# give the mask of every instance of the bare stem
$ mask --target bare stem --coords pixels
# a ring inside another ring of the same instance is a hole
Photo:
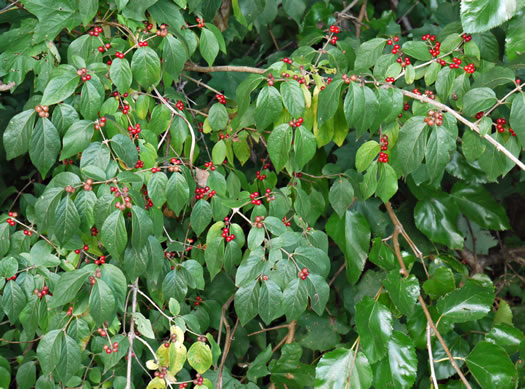
[[[129,346],[128,353],[127,370],[127,374],[126,385],[125,389],[131,389],[131,374],[132,366],[133,344],[134,340],[136,336],[135,334],[134,321],[133,315],[136,311],[137,303],[138,281],[138,277],[132,287],[132,316],[130,324],[130,331],[128,332]]]

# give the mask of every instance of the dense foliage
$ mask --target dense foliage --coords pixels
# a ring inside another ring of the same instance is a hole
[[[525,2],[521,0],[401,0],[397,1],[235,0],[0,0],[0,126],[3,138],[0,179],[0,386],[26,388],[314,388],[516,388],[525,386],[525,311],[523,285],[525,280],[524,165],[519,159],[525,140],[525,95],[519,78],[525,66]]]

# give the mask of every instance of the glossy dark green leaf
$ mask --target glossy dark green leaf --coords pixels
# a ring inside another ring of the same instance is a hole
[[[453,291],[438,300],[437,307],[439,313],[448,320],[452,322],[466,322],[480,319],[487,315],[491,308],[494,301],[494,290],[492,286],[482,286],[478,281],[468,280],[462,288]]]
[[[437,380],[449,378],[457,374],[450,362],[447,355],[438,339],[434,337],[432,340],[432,347],[436,376]],[[451,332],[444,335],[443,336],[444,341],[453,357],[456,359],[456,363],[461,370],[465,362],[462,358],[466,358],[470,351],[470,346],[466,340],[455,332]]]
[[[202,56],[205,59],[209,66],[213,66],[212,65],[219,51],[219,44],[213,32],[206,28],[202,28],[201,32],[199,49]]]
[[[255,121],[258,129],[263,130],[267,128],[271,124],[280,116],[283,106],[280,93],[275,87],[268,85],[262,88],[257,98],[255,117]]]
[[[148,190],[148,194],[153,203],[153,206],[157,208],[161,208],[167,200],[166,186],[167,188],[168,178],[164,172],[158,172],[153,174],[152,174],[148,182],[147,188]]]
[[[219,237],[207,242],[207,248],[204,255],[205,255],[206,266],[212,280],[221,270],[224,264],[225,258],[224,242],[224,238]]]
[[[33,42],[49,41],[53,41],[57,34],[66,27],[70,29],[80,24],[80,20],[78,10],[75,5],[65,0],[59,0],[51,2],[48,0],[29,0],[24,3],[24,6],[27,10],[38,18],[39,22],[34,32]]]
[[[132,217],[132,221],[131,242],[134,248],[138,250],[142,249],[148,240],[153,231],[153,225],[152,221],[149,216],[145,210],[137,206],[133,206],[131,210]]]
[[[488,31],[512,18],[523,5],[519,0],[471,0],[461,4],[461,20],[464,31],[468,33],[472,33]]]
[[[250,381],[256,382],[258,378],[266,376],[270,373],[267,368],[267,364],[270,360],[273,354],[271,345],[269,344],[263,352],[259,353],[253,362],[251,362],[249,367],[247,371],[247,376]]]
[[[210,109],[208,117],[208,121],[210,125],[213,130],[218,130],[225,129],[228,121],[228,113],[224,105],[220,103],[215,103]]]
[[[47,106],[61,102],[70,96],[74,93],[80,79],[74,67],[70,65],[62,65],[54,70],[52,77],[44,91],[41,104]]]
[[[414,41],[409,41],[405,42],[402,46],[403,53],[418,60],[425,61],[429,61],[432,57],[429,51],[428,46],[425,42],[412,40]]]
[[[395,148],[395,155],[404,174],[407,175],[416,170],[420,165],[425,155],[426,135],[427,137],[426,124],[423,116],[413,116],[400,128],[399,136]]]
[[[241,325],[245,325],[245,324],[256,316],[258,312],[258,305],[260,290],[259,282],[255,280],[239,288],[235,294],[234,302],[235,310],[239,318]]]
[[[26,296],[24,292],[21,288],[16,281],[9,281],[4,288],[2,302],[3,310],[9,319],[12,325],[17,322],[19,314],[23,309],[26,304]]]
[[[401,276],[400,271],[394,270],[388,274],[388,275],[384,282],[385,287],[389,294],[391,299],[401,313],[410,316],[413,312],[420,293],[419,288],[419,283],[416,277],[412,275],[407,278]]]
[[[191,226],[194,231],[196,235],[200,235],[205,229],[211,221],[213,215],[212,210],[210,205],[207,201],[203,200],[198,200],[195,204],[192,210],[191,215]]]
[[[416,351],[412,341],[407,335],[399,331],[393,331],[391,339],[388,342],[388,353],[390,369],[392,373],[392,379],[395,387],[402,388],[411,388],[415,382],[417,370],[418,359],[416,355]]]
[[[438,267],[434,272],[428,280],[423,283],[423,289],[431,298],[436,299],[450,292],[456,288],[455,282],[454,275],[451,269],[447,267]]]
[[[80,112],[85,119],[94,120],[98,118],[98,114],[101,107],[104,101],[105,93],[104,87],[97,75],[92,75],[91,80],[85,82],[82,87],[81,91],[80,106]]]
[[[361,44],[357,52],[357,56],[355,62],[354,68],[358,70],[366,70],[375,64],[375,63],[382,53],[386,43],[386,39],[382,38],[374,38]]]
[[[149,88],[160,81],[161,73],[160,60],[155,50],[148,47],[141,47],[136,50],[132,58],[131,67],[133,77],[139,84],[145,88]]]
[[[496,344],[504,348],[507,353],[511,355],[519,351],[520,344],[525,340],[525,337],[523,333],[520,329],[516,328],[511,325],[503,323],[501,323],[493,326],[489,333],[486,335],[485,340],[494,344]]]
[[[36,363],[32,360],[21,365],[18,370],[16,376],[16,380],[18,385],[20,389],[29,389],[34,388],[36,381]]]
[[[12,159],[25,153],[29,150],[30,141],[36,116],[35,110],[31,109],[22,112],[14,116],[10,121],[3,135],[3,143],[6,154],[8,160]]]
[[[289,80],[282,83],[280,89],[281,94],[284,105],[293,118],[297,119],[303,114],[305,107],[305,100],[304,95],[302,91],[298,82],[294,80]]]
[[[323,277],[317,274],[310,274],[305,281],[308,290],[308,294],[310,298],[311,308],[320,316],[324,315],[323,314],[330,295],[330,288],[328,284]]]
[[[440,70],[437,76],[435,87],[439,97],[444,101],[447,101],[452,91],[453,83],[455,79],[455,75],[454,70],[447,66]]]
[[[495,104],[497,103],[497,98],[495,93],[492,89],[484,87],[485,88],[475,88],[468,91],[463,98],[464,114],[469,117],[474,116],[478,112],[487,110]]]
[[[73,234],[77,233],[80,225],[80,217],[74,203],[69,196],[62,199],[58,206],[56,210],[56,220],[54,228],[55,235],[59,242],[63,244],[69,240],[73,235]]]
[[[183,301],[186,295],[188,288],[187,283],[181,271],[175,270],[171,270],[166,276],[162,283],[162,293],[166,299],[173,298],[179,301]]]
[[[284,314],[284,311],[282,307],[283,294],[279,286],[271,280],[264,280],[261,285],[258,303],[258,313],[261,319],[268,325],[274,320]]]
[[[127,92],[131,85],[132,81],[132,71],[129,63],[127,59],[114,58],[112,62],[110,69],[110,77],[112,81],[117,88],[120,93],[123,93]]]
[[[474,348],[467,358],[466,363],[473,376],[483,389],[496,388],[500,388],[505,389],[515,387],[512,382],[517,375],[516,369],[511,359],[502,347],[488,342],[480,341]]]
[[[347,277],[350,283],[355,284],[358,280],[361,274],[368,255],[371,233],[369,225],[366,219],[361,213],[351,210],[347,210],[345,216],[345,226],[344,230],[345,242],[345,248],[344,252],[346,261],[346,269]]]
[[[296,248],[294,252],[294,256],[298,264],[302,267],[307,267],[310,271],[322,276],[323,277],[327,277],[330,271],[330,259],[326,253],[321,249],[315,247],[305,246],[301,246]]]
[[[128,237],[124,219],[122,212],[120,210],[116,210],[108,216],[103,225],[100,232],[102,242],[110,254],[115,258],[119,258],[126,248]]]
[[[308,301],[308,292],[305,280],[300,279],[299,277],[295,277],[287,286],[283,293],[283,306],[286,316],[288,320],[294,320],[298,318],[306,309]]]
[[[324,90],[320,92],[319,97],[317,116],[318,124],[320,128],[324,123],[333,118],[337,110],[338,106],[337,102],[339,101],[341,94],[341,89],[344,83],[343,79],[339,79],[331,82]]]
[[[380,145],[375,141],[368,141],[361,145],[357,151],[356,156],[356,163],[355,163],[357,171],[360,173],[366,170],[370,165],[375,158],[376,158],[380,151]]]
[[[63,138],[63,148],[60,157],[61,160],[72,157],[76,154],[85,150],[90,143],[94,133],[94,124],[87,120],[80,120],[71,125],[66,132]]]
[[[382,359],[387,353],[390,347],[389,343],[391,339],[393,330],[392,325],[392,315],[390,311],[387,307],[367,296],[365,296],[355,307],[355,314],[356,328],[361,340],[360,343],[363,351],[372,364]]]
[[[297,128],[295,132],[294,145],[294,159],[296,166],[298,170],[302,170],[307,163],[313,158],[317,150],[317,146],[315,136],[309,131],[302,126]]]
[[[46,118],[40,118],[33,130],[31,138],[31,142],[29,152],[30,157],[33,164],[44,178],[56,161],[61,147],[60,137],[58,131],[50,120]]]
[[[379,109],[379,102],[374,92],[369,88],[354,82],[350,84],[344,102],[344,113],[349,126],[355,128],[358,137],[371,128],[376,120],[376,116]]]
[[[349,181],[345,178],[342,177],[335,180],[330,189],[329,196],[329,200],[332,207],[340,217],[344,217],[345,213],[349,206],[353,203],[354,197],[354,193],[353,188]]]
[[[316,367],[316,373],[315,388],[337,389],[346,387],[358,389],[367,389],[371,387],[373,379],[373,372],[365,355],[360,351],[355,356],[355,351],[343,348],[338,348],[323,355]]]
[[[40,340],[36,351],[40,366],[44,374],[49,374],[57,367],[60,361],[61,351],[63,347],[64,339],[64,332],[58,329],[50,331]]]
[[[441,126],[432,128],[427,144],[425,152],[426,169],[432,183],[440,180],[442,176],[445,167],[452,157],[453,152],[456,150],[456,138],[451,135],[451,133]]]
[[[282,170],[282,169],[288,161],[292,138],[293,133],[291,127],[287,124],[283,124],[274,128],[268,140],[268,153],[276,171],[278,172]]]
[[[117,157],[124,163],[129,167],[134,167],[138,159],[138,153],[135,144],[130,140],[129,136],[122,134],[118,134],[113,136],[111,140],[111,146]]]
[[[63,273],[60,278],[58,285],[61,286],[52,290],[53,295],[49,302],[49,308],[56,308],[66,304],[74,300],[78,292],[90,274],[86,270],[81,269],[70,272]]]
[[[396,193],[398,189],[398,181],[396,173],[394,169],[388,163],[384,163],[380,168],[380,174],[376,190],[376,196],[380,198],[384,203],[388,202]]]
[[[101,325],[105,321],[111,321],[115,313],[116,307],[115,300],[111,288],[101,279],[97,279],[91,291],[89,299],[89,305],[91,316],[97,325]]]
[[[187,52],[184,46],[181,41],[170,34],[169,34],[164,38],[163,47],[163,62],[164,68],[172,77],[176,78],[182,72],[185,63],[188,58],[187,56]]]
[[[417,228],[427,236],[432,241],[443,244],[451,248],[462,248],[464,243],[464,239],[457,226],[457,219],[459,214],[459,210],[453,198],[446,195],[442,194],[432,198],[419,201],[414,210],[414,220]]]
[[[510,124],[517,135],[519,140],[521,144],[525,144],[525,122],[523,118],[525,114],[525,96],[522,94],[517,94],[514,99],[512,103],[510,115]]]
[[[167,183],[166,188],[166,192],[168,207],[172,210],[178,215],[183,208],[188,204],[189,196],[189,189],[188,184],[184,176],[180,173],[173,173],[170,177]]]

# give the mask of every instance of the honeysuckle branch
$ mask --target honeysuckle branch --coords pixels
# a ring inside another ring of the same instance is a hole
[[[263,74],[268,70],[255,67],[245,66],[233,66],[229,65],[219,66],[215,66],[207,67],[198,65],[189,61],[184,64],[184,70],[197,72],[202,73],[225,72],[239,72],[248,73]]]
[[[132,285],[132,312],[131,316],[130,329],[128,333],[129,347],[128,351],[127,370],[126,381],[126,385],[125,389],[131,389],[131,374],[132,366],[133,344],[134,340],[136,336],[135,332],[134,321],[134,314],[136,311],[137,303],[138,281],[138,277]]]
[[[135,336],[135,339],[139,340],[142,343],[147,347],[153,356],[155,363],[158,363],[158,360],[155,352],[151,346],[143,339],[139,336]]]
[[[249,336],[253,336],[262,333],[274,330],[276,330],[284,328],[289,328],[290,324],[282,324],[284,325],[279,325],[272,327],[268,328],[264,328],[258,331],[253,332],[247,335]]]
[[[221,92],[211,87],[205,83],[192,77],[185,74],[182,74],[183,77],[193,82],[198,86],[203,87],[217,94],[221,94]]]
[[[483,116],[487,116],[491,113],[499,106],[505,103],[506,99],[516,92],[522,90],[522,86],[519,84],[517,84],[516,88],[515,88],[509,92],[500,100],[498,100],[498,102],[486,112],[485,112]],[[476,124],[479,123],[479,119],[476,123]]]
[[[432,381],[435,388],[435,389],[439,389],[439,388],[436,377],[434,366],[433,355],[431,341],[431,328],[428,322],[427,323],[426,329],[427,341],[427,347],[429,358],[429,362],[431,373],[431,381]]]
[[[425,315],[428,323],[441,344],[452,366],[457,373],[467,389],[472,389],[472,388],[464,375],[456,363],[449,349],[434,322],[424,300],[419,294],[418,299]],[[403,229],[402,225],[394,212],[390,202],[385,203],[387,211],[394,226],[394,232],[392,236],[395,254],[401,269],[401,274],[408,278],[409,273],[404,263],[400,248],[399,239],[399,235]]]
[[[281,346],[285,344],[289,344],[293,343],[297,326],[297,324],[296,320],[292,320],[287,326],[288,328],[288,332],[286,336],[272,349],[272,353],[276,352]]]
[[[232,294],[230,298],[226,301],[222,308],[220,323],[219,328],[218,344],[220,345],[220,341],[222,326],[223,322],[226,329],[226,336],[225,343],[221,360],[219,368],[217,383],[217,389],[223,389],[223,384],[222,380],[223,378],[223,371],[227,356],[229,352],[234,332],[235,333],[239,320],[237,319],[232,334],[231,332],[231,328],[226,317],[226,313],[229,307],[234,300],[235,294]]]
[[[444,104],[431,99],[425,96],[416,94],[412,92],[400,89],[403,94],[408,97],[419,101],[427,103],[436,107],[443,111],[449,112],[453,116],[459,121],[475,132],[491,144],[500,152],[501,152],[516,164],[521,169],[525,171],[525,164],[517,158],[507,149],[488,134],[482,135],[480,129],[477,124],[470,121],[461,115],[456,111],[450,107]]]

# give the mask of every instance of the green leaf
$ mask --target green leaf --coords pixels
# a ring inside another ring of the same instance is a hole
[[[308,292],[306,284],[306,280],[302,280],[296,276],[287,286],[283,293],[283,306],[288,321],[297,319],[306,309],[308,301]]]
[[[380,145],[375,141],[367,141],[358,148],[356,155],[356,163],[355,163],[357,171],[360,173],[366,170],[370,165],[375,158],[376,158],[380,151]]]
[[[80,217],[74,203],[69,195],[62,199],[57,208],[56,213],[56,219],[54,229],[55,235],[58,241],[63,244],[67,242],[74,234],[78,232],[80,225]]]
[[[414,218],[417,228],[425,234],[432,241],[443,244],[450,248],[463,248],[464,239],[457,227],[457,219],[459,214],[459,210],[452,197],[438,193],[435,197],[418,201],[414,211]]]
[[[30,361],[23,364],[19,367],[16,375],[16,379],[19,389],[29,389],[34,388],[36,381],[36,364],[34,361]]]
[[[236,291],[234,301],[235,310],[239,318],[240,322],[243,326],[257,315],[258,311],[258,304],[259,298],[260,288],[259,284],[257,280],[254,280],[249,283],[241,287]]]
[[[379,109],[379,102],[374,92],[369,88],[355,82],[350,84],[349,88],[344,101],[344,113],[350,127],[355,128],[358,137],[362,135],[366,131],[372,127],[376,120],[376,116]]]
[[[381,55],[387,39],[381,38],[374,38],[361,44],[357,52],[354,68],[357,70],[365,70],[369,68],[374,65],[377,60]]]
[[[509,389],[515,387],[513,381],[517,374],[516,369],[511,359],[502,347],[485,341],[482,341],[477,343],[472,351],[466,359],[467,366],[476,380],[482,388],[494,388]]]
[[[66,27],[70,30],[80,24],[80,20],[77,5],[65,0],[29,0],[24,2],[25,9],[37,17],[39,21],[34,32],[33,41],[35,43],[46,41],[53,41],[56,36]]]
[[[186,49],[179,39],[176,38],[169,34],[163,39],[163,61],[164,69],[174,78],[178,77],[182,71],[185,63],[188,58]]]
[[[455,78],[455,73],[450,67],[446,66],[440,70],[437,76],[435,87],[439,97],[444,101],[447,101],[452,92],[452,90]]]
[[[52,330],[43,336],[43,338],[39,341],[37,349],[37,356],[43,373],[48,374],[55,370],[59,363],[61,358],[61,351],[63,347],[64,337],[64,332],[59,329]]]
[[[205,372],[211,367],[212,363],[212,354],[211,350],[209,346],[203,342],[197,341],[192,344],[188,351],[187,356],[188,362],[192,368],[196,370],[199,374],[203,374]]]
[[[140,250],[144,247],[153,231],[153,223],[149,216],[145,210],[139,207],[134,205],[131,210],[132,218],[132,222],[131,241],[132,245],[135,249]]]
[[[487,31],[505,22],[513,17],[519,9],[524,6],[523,2],[516,0],[472,0],[465,2],[461,2],[461,20],[463,28],[466,33],[475,33]]]
[[[468,91],[463,97],[464,115],[468,117],[473,116],[478,112],[482,111],[486,111],[490,108],[497,103],[497,98],[495,92],[490,88],[485,87],[483,88],[475,88]]]
[[[266,85],[261,90],[257,98],[255,116],[255,121],[258,129],[264,130],[278,118],[282,112],[283,106],[280,93],[275,87]]]
[[[316,367],[315,388],[328,388],[332,389],[348,387],[354,389],[369,389],[373,381],[373,372],[365,355],[361,351],[356,354],[354,350],[342,348],[338,348],[323,355]]]
[[[99,0],[87,0],[78,3],[79,7],[79,12],[82,18],[82,24],[86,26],[96,15],[97,12],[99,8]]]
[[[206,228],[212,220],[213,213],[210,205],[207,201],[203,200],[198,200],[195,204],[192,210],[191,215],[191,226],[194,231],[196,235],[200,235]]]
[[[267,365],[271,358],[273,353],[272,351],[272,347],[269,343],[265,350],[257,355],[254,361],[250,363],[249,367],[246,374],[249,380],[253,382],[256,382],[258,378],[264,377],[270,373],[268,369],[267,370]]]
[[[124,218],[122,213],[120,210],[116,210],[108,216],[103,225],[101,231],[101,240],[108,252],[116,259],[120,258],[126,247],[128,239]]]
[[[135,167],[135,165],[138,160],[138,153],[135,145],[132,140],[130,140],[129,136],[122,134],[118,134],[113,136],[111,140],[111,146],[117,157],[129,167]]]
[[[349,206],[353,203],[354,197],[354,193],[353,188],[350,182],[345,178],[340,177],[334,181],[330,189],[329,196],[329,200],[332,207],[341,218],[344,217],[345,213]]]
[[[183,301],[186,295],[188,288],[187,284],[183,276],[179,270],[173,270],[168,273],[163,281],[162,286],[162,292],[165,298],[173,298],[180,301]]]
[[[205,59],[209,66],[212,66],[215,59],[219,51],[219,44],[213,32],[206,28],[202,28],[201,31],[200,42],[199,49],[202,56]]]
[[[482,185],[469,184],[459,181],[452,187],[451,195],[455,200],[459,208],[463,214],[480,226],[492,230],[505,230],[510,228],[509,220],[504,207],[494,199],[486,189]]]
[[[0,257],[4,257],[8,252],[10,247],[10,242],[9,238],[10,232],[10,228],[8,224],[7,223],[4,223],[0,224]]]
[[[150,88],[152,85],[156,85],[161,79],[161,73],[160,60],[156,52],[152,49],[148,47],[141,47],[136,50],[132,58],[131,67],[133,77],[139,84],[145,88]]]
[[[345,216],[345,248],[344,252],[346,261],[347,278],[351,284],[355,284],[358,280],[364,267],[369,249],[371,233],[369,225],[365,217],[359,212],[351,210],[347,210]]]
[[[423,160],[425,152],[426,138],[427,133],[426,128],[426,124],[423,116],[416,116],[411,118],[400,128],[399,137],[394,149],[395,151],[396,161],[398,161],[404,174],[407,175],[417,169]]]
[[[128,91],[131,85],[132,81],[132,71],[129,63],[126,59],[114,58],[112,62],[110,69],[110,77],[112,81],[117,88],[120,93],[124,93]]]
[[[145,317],[141,313],[137,312],[133,312],[133,319],[135,323],[140,334],[147,338],[151,339],[155,339],[155,334],[154,334],[150,320]]]
[[[494,301],[494,292],[493,287],[482,286],[480,283],[474,280],[468,280],[462,288],[454,290],[439,300],[437,304],[437,308],[441,315],[451,322],[459,323],[471,321],[480,319],[487,315],[491,308]]]
[[[250,250],[253,250],[258,247],[263,243],[265,236],[265,232],[264,228],[262,228],[252,227],[249,232],[248,234],[247,241],[247,245]]]
[[[284,312],[282,308],[283,295],[279,286],[271,280],[263,280],[260,290],[258,305],[258,313],[262,320],[268,325],[274,320],[283,315]]]
[[[50,81],[44,91],[41,104],[47,106],[61,102],[70,96],[74,93],[80,79],[74,67],[70,65],[61,65],[60,67],[56,68]],[[58,5],[54,3],[53,7],[55,10]]]
[[[420,41],[406,41],[402,46],[403,55],[407,55],[413,57],[418,60],[425,61],[429,61],[432,57],[429,51],[428,46],[426,42]]]
[[[433,128],[430,134],[425,152],[426,164],[427,172],[432,182],[439,182],[441,179],[446,165],[452,158],[453,153],[456,149],[456,138],[451,135],[451,133],[444,127],[441,126]]]
[[[92,75],[92,79],[84,83],[81,91],[80,106],[80,112],[86,120],[87,119],[94,120],[98,118],[98,114],[101,107],[104,101],[105,96],[105,92],[104,87],[99,79],[96,75]]]
[[[158,172],[152,174],[147,184],[148,194],[153,203],[154,207],[159,208],[163,206],[167,199],[166,189],[168,181],[168,178],[164,172]]]
[[[170,177],[166,186],[166,191],[168,207],[172,210],[178,215],[183,208],[187,205],[189,198],[189,189],[188,184],[185,178],[182,174],[178,173],[173,173]]]
[[[39,241],[35,243],[31,249],[30,253],[31,263],[36,266],[53,267],[60,265],[60,261],[57,256],[50,253],[53,251],[53,247],[43,240],[39,240]],[[7,261],[3,260],[0,265]]]
[[[5,313],[8,317],[11,324],[15,324],[17,322],[19,314],[23,309],[26,304],[26,296],[24,292],[21,288],[16,281],[8,281],[4,289],[2,301],[3,309]]]
[[[375,301],[367,295],[355,306],[355,316],[356,328],[361,340],[360,344],[370,363],[374,363],[380,360],[386,355],[393,330],[392,325],[392,315],[388,308],[379,302]]]
[[[318,109],[317,114],[318,126],[320,127],[334,116],[337,110],[341,94],[341,89],[344,83],[343,79],[338,79],[331,82],[324,90],[320,92],[319,96]]]
[[[91,316],[97,325],[101,325],[105,321],[111,322],[113,320],[116,309],[116,305],[112,290],[102,279],[97,279],[93,287],[92,287],[89,299],[89,307]]]
[[[229,118],[228,113],[224,105],[220,103],[216,103],[212,105],[209,111],[208,117],[208,121],[212,129],[216,131],[218,130],[225,129]]]
[[[10,121],[3,135],[3,145],[6,152],[6,156],[8,160],[12,159],[25,153],[29,150],[31,136],[36,116],[35,110],[31,109],[22,112],[14,116]]]
[[[323,314],[330,295],[330,288],[328,284],[325,280],[323,276],[316,274],[310,274],[305,281],[308,290],[308,294],[310,298],[311,308],[320,316],[324,315]]]
[[[500,323],[502,324],[495,324],[487,335],[486,334],[485,340],[498,345],[504,348],[509,355],[511,355],[519,351],[520,344],[525,340],[525,337],[522,331],[514,327],[510,324]],[[502,299],[502,303],[506,304],[510,312],[510,308]]]
[[[510,115],[510,124],[515,132],[521,144],[525,144],[525,122],[523,118],[525,114],[525,96],[521,93],[516,95],[512,103]],[[4,137],[4,143],[5,141],[5,135]]]
[[[63,160],[71,157],[80,152],[84,151],[90,143],[94,133],[94,125],[91,121],[85,120],[80,120],[71,125],[66,132],[63,138],[63,147],[60,159]]]
[[[56,162],[61,146],[60,137],[58,131],[50,120],[46,118],[40,118],[32,132],[31,141],[29,152],[30,157],[33,164],[38,170],[42,176],[42,178],[45,178],[47,173]]]
[[[83,269],[79,269],[71,272],[63,273],[56,285],[58,286],[53,289],[53,295],[49,302],[49,307],[51,309],[60,307],[74,300],[78,292],[90,274],[90,273]]]
[[[273,129],[269,137],[268,142],[268,153],[276,171],[278,172],[282,170],[282,169],[288,161],[289,157],[289,152],[291,147],[292,135],[293,133],[291,127],[287,124],[282,124]]]
[[[416,277],[413,275],[407,278],[402,277],[398,270],[392,270],[384,281],[385,287],[389,294],[391,299],[402,314],[409,316],[412,314],[419,296],[419,283]]]
[[[282,98],[284,105],[293,118],[299,118],[303,114],[305,107],[305,102],[304,95],[302,91],[298,82],[294,80],[288,80],[285,82],[281,83],[280,90]]]
[[[393,331],[392,336],[388,343],[388,352],[390,369],[392,373],[392,379],[394,383],[394,387],[405,388],[411,388],[415,381],[417,373],[417,368],[418,360],[415,348],[411,339],[405,334],[399,331]]]
[[[423,289],[432,299],[436,299],[450,292],[456,288],[454,276],[452,270],[447,267],[438,267],[434,272],[428,280],[423,283]]]
[[[221,270],[224,264],[225,259],[224,244],[224,238],[220,237],[207,242],[207,248],[204,255],[205,255],[206,266],[210,274],[210,278],[213,279]]]
[[[317,148],[316,140],[313,134],[302,126],[301,126],[295,130],[294,149],[294,158],[296,166],[298,170],[302,170],[307,163],[313,158],[316,152]]]
[[[380,175],[378,183],[376,190],[376,195],[385,203],[390,200],[392,196],[394,196],[398,189],[398,181],[397,176],[395,171],[388,163],[384,163],[380,168]]]
[[[313,273],[319,274],[323,277],[327,277],[330,271],[330,259],[326,253],[326,252],[319,248],[307,246],[298,246],[294,252],[294,256],[298,264],[302,267],[306,267]]]

